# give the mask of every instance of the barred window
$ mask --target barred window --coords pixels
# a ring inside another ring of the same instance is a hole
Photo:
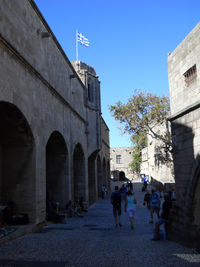
[[[116,163],[119,164],[121,163],[121,155],[116,155]]]
[[[197,74],[196,64],[189,69],[183,74],[185,78],[185,83],[187,87],[191,84],[196,80]]]

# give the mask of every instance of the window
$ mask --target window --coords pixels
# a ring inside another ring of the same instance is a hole
[[[183,74],[185,78],[185,83],[187,87],[191,84],[196,80],[197,74],[196,64],[189,69]]]
[[[121,163],[121,155],[116,155],[116,163],[119,164]]]

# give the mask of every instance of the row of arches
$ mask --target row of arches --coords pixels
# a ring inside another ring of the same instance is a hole
[[[36,164],[35,141],[30,126],[22,113],[15,105],[5,102],[0,102],[0,123],[1,127],[0,134],[0,203],[2,204],[10,202],[14,202],[14,208],[17,213],[27,213],[33,222],[36,218]],[[99,196],[102,184],[107,185],[107,181],[109,176],[109,162],[106,163],[105,157],[102,161],[98,153],[92,154],[87,161],[82,147],[80,143],[76,144],[71,156],[69,154],[65,140],[58,131],[54,131],[50,136],[46,145],[46,167],[45,172],[46,176],[45,183],[40,185],[45,187],[45,190],[40,190],[46,194],[46,202],[53,199],[60,203],[61,208],[64,208],[69,198],[69,192],[72,200],[77,200],[82,196],[88,200],[90,204],[94,203],[97,199],[97,194]],[[88,168],[88,179],[86,179],[86,168]]]

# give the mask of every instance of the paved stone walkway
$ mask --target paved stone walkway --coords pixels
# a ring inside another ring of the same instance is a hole
[[[123,266],[127,267],[138,266],[200,266],[200,255],[196,254],[191,250],[169,241],[151,241],[153,230],[153,225],[149,224],[149,215],[146,208],[142,204],[143,197],[144,193],[141,192],[141,186],[135,189],[135,194],[138,202],[135,220],[135,228],[132,232],[130,228],[128,218],[124,212],[122,216],[122,228],[115,229],[111,206],[108,199],[100,201],[91,208],[88,213],[84,213],[84,218],[68,218],[66,224],[55,224],[44,227],[41,231],[29,234],[0,246],[0,267],[20,267],[29,266],[66,267],[70,266],[79,267],[114,267]]]

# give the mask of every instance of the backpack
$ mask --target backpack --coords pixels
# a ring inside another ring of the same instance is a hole
[[[146,193],[144,197],[144,201],[150,201],[150,194],[148,193]]]
[[[112,201],[113,205],[120,205],[121,203],[121,194],[118,192],[114,192],[112,196]]]
[[[153,197],[152,193],[150,197],[151,201],[151,206],[154,207],[159,205],[159,197],[157,193],[155,193]]]

